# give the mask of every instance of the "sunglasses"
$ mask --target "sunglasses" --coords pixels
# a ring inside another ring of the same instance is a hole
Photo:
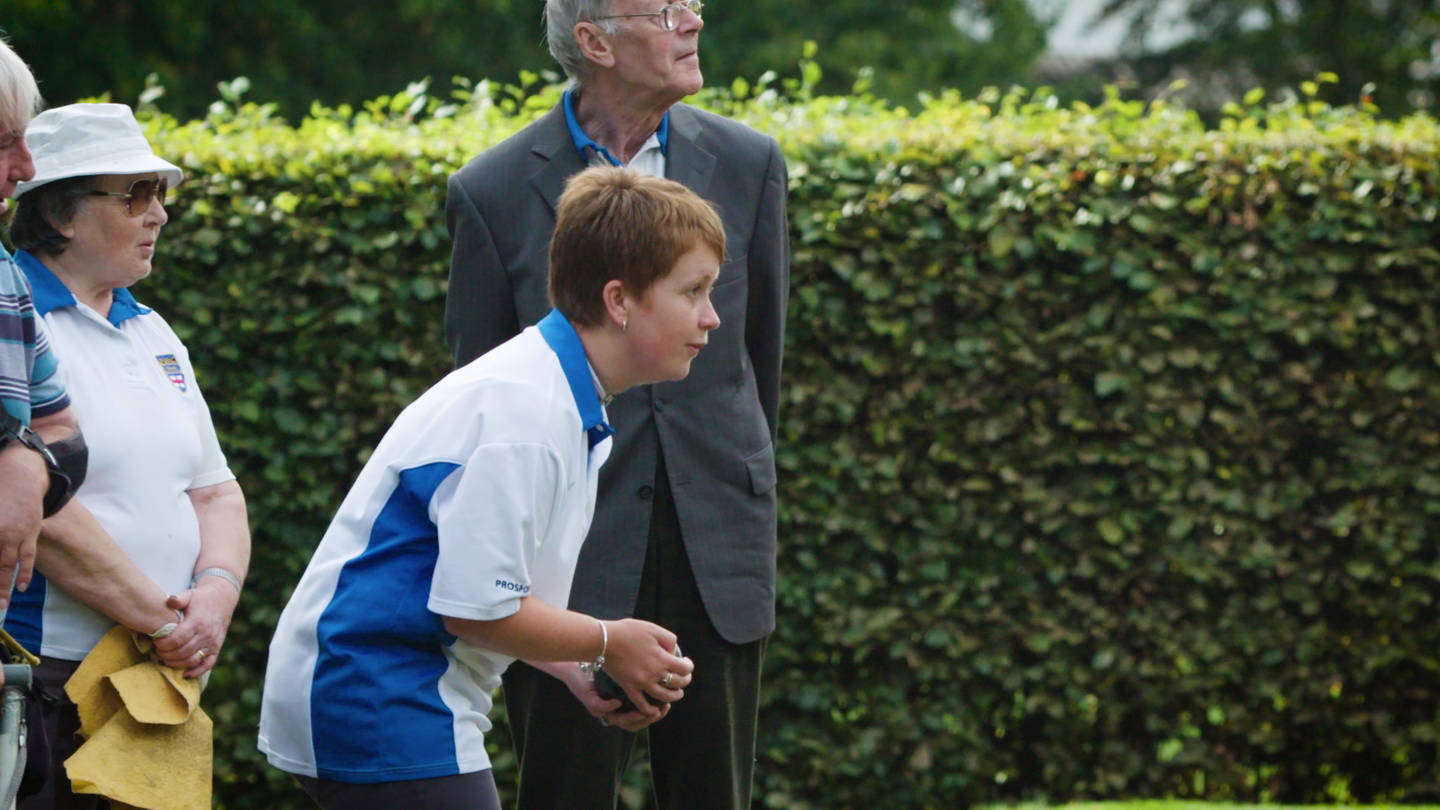
[[[149,209],[152,200],[157,199],[163,207],[169,183],[164,179],[142,179],[132,182],[126,192],[118,192],[95,190],[89,192],[89,196],[100,196],[125,198],[126,214],[131,217],[139,216]]]

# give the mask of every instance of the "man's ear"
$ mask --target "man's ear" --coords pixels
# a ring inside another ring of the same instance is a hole
[[[580,22],[574,27],[573,32],[574,39],[582,55],[590,62],[600,67],[609,68],[614,66],[615,58],[612,42],[609,37],[599,26],[592,22]]]

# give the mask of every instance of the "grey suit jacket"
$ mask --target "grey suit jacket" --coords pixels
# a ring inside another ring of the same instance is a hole
[[[616,433],[614,449],[602,472],[596,515],[577,567],[569,607],[604,618],[628,617],[635,607],[647,543],[657,455],[662,449],[684,542],[707,613],[721,635],[733,644],[757,640],[774,629],[776,545],[776,478],[774,452],[789,273],[785,164],[775,139],[727,119],[681,104],[671,108],[666,174],[716,204],[724,221],[727,254],[711,298],[722,322],[684,380],[634,388],[615,398],[607,412]],[[469,361],[543,317],[550,307],[546,291],[548,252],[557,203],[566,178],[584,168],[558,107],[512,137],[479,155],[449,179],[446,220],[454,243],[444,329],[458,365]]]

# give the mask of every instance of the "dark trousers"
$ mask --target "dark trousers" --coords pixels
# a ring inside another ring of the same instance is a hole
[[[64,693],[64,686],[81,662],[47,658],[34,668],[34,675],[44,686],[45,692],[56,700],[44,708],[44,722],[51,749],[51,766],[49,778],[38,792],[19,800],[16,810],[102,810],[109,807],[108,800],[92,794],[73,794],[64,767],[64,761],[75,753],[82,741],[79,737],[80,723],[75,705]]]
[[[492,772],[488,770],[446,777],[367,784],[354,784],[296,775],[295,780],[313,801],[324,810],[455,810],[501,810]]]
[[[677,634],[683,654],[695,661],[695,678],[665,719],[647,729],[655,794],[661,810],[739,810],[750,806],[759,689],[764,640],[735,646],[719,636],[706,614],[679,531],[678,519],[663,466],[658,470],[648,548],[634,617],[657,623]],[[504,675],[506,706],[521,771],[517,810],[614,810],[619,788],[636,736],[614,727],[602,727],[559,680],[517,661]]]

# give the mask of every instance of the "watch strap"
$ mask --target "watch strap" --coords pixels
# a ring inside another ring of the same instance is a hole
[[[68,502],[75,492],[71,479],[60,467],[55,457],[38,433],[6,411],[0,408],[0,451],[13,442],[21,443],[40,454],[44,461],[49,479],[49,485],[43,501],[43,515],[47,518],[53,515]]]
[[[242,586],[240,580],[233,573],[226,569],[221,567],[208,567],[194,574],[192,578],[191,586],[194,587],[202,579],[206,577],[214,577],[219,578],[229,583],[235,590],[237,594],[242,592]]]
[[[0,406],[0,452],[10,444],[20,440],[21,431],[25,424]]]

